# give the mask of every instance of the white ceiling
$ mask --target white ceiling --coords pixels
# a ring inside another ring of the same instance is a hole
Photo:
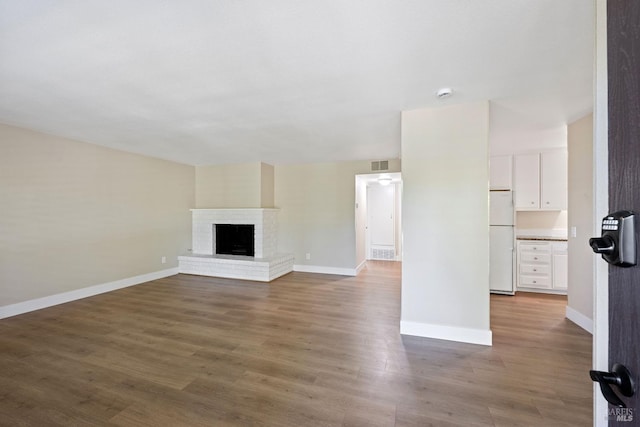
[[[581,0],[169,0],[0,0],[0,122],[189,164],[211,164],[256,161],[279,163],[394,158],[400,156],[400,114],[403,110],[491,99],[506,118],[515,117],[534,128],[557,127],[590,111],[592,103],[592,74],[594,35],[594,1]],[[454,87],[454,97],[438,102],[433,93],[442,86]],[[509,126],[509,120],[492,120],[492,126]]]

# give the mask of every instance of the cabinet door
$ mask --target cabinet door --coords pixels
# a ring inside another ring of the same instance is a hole
[[[508,190],[512,189],[512,156],[508,155],[503,155],[501,156],[491,156],[490,161],[490,190]]]
[[[553,254],[553,288],[555,289],[566,290],[568,281],[568,258],[567,254]]]
[[[496,226],[490,228],[490,254],[489,258],[490,266],[490,271],[489,275],[490,283],[490,290],[500,292],[513,293],[513,274],[514,252],[513,227]]]
[[[514,186],[515,194],[515,208],[521,210],[540,209],[540,158],[539,154],[523,154],[515,156]]]
[[[541,161],[540,165],[541,173],[541,201],[540,209],[567,210],[567,176],[568,164],[567,151],[557,151],[543,152],[540,157]]]

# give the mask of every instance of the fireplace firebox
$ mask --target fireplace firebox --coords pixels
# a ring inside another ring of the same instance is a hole
[[[255,256],[254,237],[254,225],[239,224],[215,224],[215,228],[216,254]]]

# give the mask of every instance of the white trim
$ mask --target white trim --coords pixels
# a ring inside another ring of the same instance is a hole
[[[293,270],[297,272],[303,272],[325,274],[329,274],[351,276],[357,276],[357,271],[353,268],[341,268],[324,266],[304,265],[294,265]]]
[[[595,97],[594,102],[594,149],[593,153],[594,187],[594,219],[603,218],[608,212],[608,83],[607,60],[607,0],[596,0],[596,22],[594,86]],[[593,324],[593,369],[604,371],[609,371],[609,363],[608,352],[609,343],[608,318],[609,314],[608,275],[608,264],[599,259],[593,265],[594,282],[593,299],[594,303]],[[607,426],[608,404],[599,389],[598,385],[594,382],[593,386],[594,426]],[[600,235],[599,225],[594,220],[593,229],[593,236]]]
[[[365,259],[356,267],[355,271],[356,275],[360,273],[361,270],[365,267],[367,260]]]
[[[492,330],[487,330],[464,328],[444,325],[430,324],[406,321],[400,321],[400,333],[403,335],[408,335],[431,338],[454,341],[476,344],[492,346]]]
[[[567,305],[566,308],[566,318],[574,323],[591,334],[593,334],[593,320],[578,311]]]
[[[119,289],[179,274],[178,267],[173,268],[145,274],[110,282],[82,288],[75,290],[8,305],[0,307],[0,319],[2,319],[37,310],[89,297]]]

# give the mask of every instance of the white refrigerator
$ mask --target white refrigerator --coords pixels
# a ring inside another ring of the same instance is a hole
[[[514,295],[514,263],[515,259],[514,218],[514,210],[513,195],[512,191],[490,191],[490,292]]]

